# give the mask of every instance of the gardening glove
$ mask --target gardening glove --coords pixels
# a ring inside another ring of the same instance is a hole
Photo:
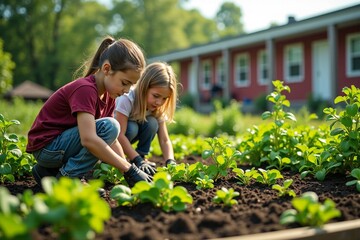
[[[152,182],[152,177],[141,170],[133,163],[129,169],[128,171],[123,174],[126,181],[130,187],[133,187],[137,182],[142,181]]]
[[[132,161],[138,168],[147,174],[153,176],[156,172],[156,168],[150,164],[149,163],[149,162],[144,160],[140,155],[137,155]]]
[[[177,165],[176,161],[173,159],[168,159],[167,161],[166,159],[165,166],[166,166],[170,165],[175,166]]]

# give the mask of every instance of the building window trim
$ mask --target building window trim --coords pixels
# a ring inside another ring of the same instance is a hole
[[[284,72],[285,82],[290,83],[294,83],[303,82],[304,80],[304,49],[303,44],[299,43],[295,43],[297,44],[292,44],[285,46],[284,57]]]
[[[208,90],[211,88],[212,80],[212,68],[211,61],[209,60],[205,60],[203,61],[202,62],[202,69],[201,88],[204,90]]]
[[[350,34],[347,36],[346,43],[346,73],[347,77],[356,77],[360,76],[360,71],[360,67],[357,65],[360,65],[360,33],[353,33],[355,34]],[[353,67],[356,63],[356,68],[359,68],[359,69],[353,69]],[[353,41],[356,41],[355,46],[352,45]],[[355,48],[357,49],[353,49],[353,47]]]
[[[250,84],[250,58],[248,53],[242,53],[235,56],[235,66],[234,70],[235,80],[235,86],[238,87],[248,87]],[[243,76],[243,79],[240,79],[240,76]]]
[[[259,85],[263,86],[269,84],[269,68],[268,63],[267,54],[266,50],[263,49],[258,51],[258,59],[257,64],[258,68],[257,70],[258,76],[257,80]]]

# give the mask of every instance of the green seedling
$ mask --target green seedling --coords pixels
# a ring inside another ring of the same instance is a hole
[[[104,182],[108,182],[114,184],[127,184],[123,176],[123,175],[119,170],[112,166],[108,164],[104,163],[99,163],[101,164],[96,165],[93,174],[94,178],[97,178],[103,180]]]
[[[239,168],[235,168],[234,167],[233,172],[236,173],[236,176],[239,181],[238,183],[242,185],[248,185],[250,184],[252,179],[253,179],[254,174],[258,173],[257,172],[254,168],[245,170],[245,172],[243,169]]]
[[[291,197],[296,197],[296,193],[291,189],[289,189],[289,188],[293,182],[293,180],[292,179],[288,179],[284,181],[283,186],[282,186],[278,184],[274,184],[272,187],[272,189],[277,190],[280,197],[286,196],[287,195]]]
[[[275,169],[267,170],[259,168],[258,170],[259,172],[253,174],[253,178],[256,179],[257,182],[264,184],[269,185],[269,186],[275,184],[277,179],[282,179],[283,177],[279,170]]]
[[[345,109],[338,113],[335,109],[330,107],[323,110],[323,112],[327,115],[326,120],[332,122],[330,126],[331,136],[338,137],[338,141],[331,142],[329,150],[333,158],[344,164],[344,170],[360,167],[359,158],[360,160],[360,89],[353,85],[350,87],[344,87],[341,91],[345,94],[342,96],[337,96],[334,101],[335,104],[345,103]]]
[[[197,185],[196,187],[198,190],[203,189],[210,189],[214,187],[214,180],[209,177],[210,176],[203,174],[205,173],[200,173],[200,175],[195,182],[196,186]]]
[[[241,155],[239,151],[234,149],[231,145],[229,141],[222,138],[213,137],[215,138],[207,139],[207,143],[210,145],[211,149],[203,151],[202,158],[205,159],[211,158],[215,164],[210,165],[206,170],[206,174],[216,181],[217,178],[221,176],[227,176],[229,169],[237,167],[237,159],[239,159]]]
[[[233,205],[238,204],[237,200],[235,199],[234,198],[240,195],[240,193],[236,191],[235,192],[233,188],[228,189],[224,187],[222,187],[221,190],[217,190],[216,195],[213,199],[213,202],[220,204],[222,203],[223,204],[226,206],[230,207]]]
[[[184,211],[186,208],[186,204],[191,204],[193,200],[191,196],[184,187],[180,186],[174,187],[169,174],[165,172],[157,172],[153,177],[153,182],[150,183],[145,181],[141,181],[136,183],[134,187],[130,190],[129,188],[119,186],[115,186],[111,191],[111,197],[118,201],[119,204],[123,206],[131,206],[138,203],[143,202],[148,202],[152,203],[155,207],[160,208],[164,211],[168,212],[172,210],[177,211]]]
[[[359,193],[360,191],[360,168],[356,168],[351,171],[351,176],[355,178],[355,180],[353,180],[346,182],[346,186],[350,186],[355,185],[356,188]]]
[[[297,197],[292,200],[292,204],[295,209],[289,209],[284,212],[283,213],[280,218],[280,223],[283,224],[298,223],[303,226],[321,227],[330,220],[336,217],[341,216],[341,212],[337,209],[334,202],[330,199],[326,199],[323,204],[319,203],[317,194],[313,192],[307,192],[298,197]]]

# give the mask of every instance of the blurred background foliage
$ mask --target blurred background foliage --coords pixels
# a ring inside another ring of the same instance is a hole
[[[224,2],[213,19],[209,19],[201,15],[199,11],[193,9],[187,10],[184,6],[188,0],[69,0],[1,0],[0,5],[0,38],[3,43],[0,47],[0,95],[11,86],[16,86],[27,79],[54,90],[74,79],[74,73],[84,60],[91,56],[104,36],[110,35],[116,38],[128,38],[138,43],[143,49],[147,57],[154,56],[174,50],[218,40],[218,39],[243,33],[243,26],[241,22],[241,9],[232,3]]]

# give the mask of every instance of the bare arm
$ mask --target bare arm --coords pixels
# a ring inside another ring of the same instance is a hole
[[[79,112],[77,115],[77,119],[80,136],[81,140],[81,144],[85,147],[95,156],[100,159],[104,162],[109,164],[120,170],[122,172],[126,172],[131,166],[129,162],[128,162],[116,152],[102,139],[96,134],[96,128],[94,116],[88,113],[84,112]],[[115,142],[113,145],[117,143]]]
[[[125,135],[127,129],[128,117],[121,113],[116,111],[115,115],[115,119],[120,123],[121,129],[118,139],[119,142],[122,147],[123,151],[127,157],[131,160],[135,158],[135,157],[139,155],[132,146],[132,145],[128,139]]]
[[[158,138],[160,146],[163,156],[163,158],[165,161],[169,159],[174,159],[174,153],[172,144],[170,140],[166,124],[166,122],[162,121],[164,122],[159,123],[158,136]]]

